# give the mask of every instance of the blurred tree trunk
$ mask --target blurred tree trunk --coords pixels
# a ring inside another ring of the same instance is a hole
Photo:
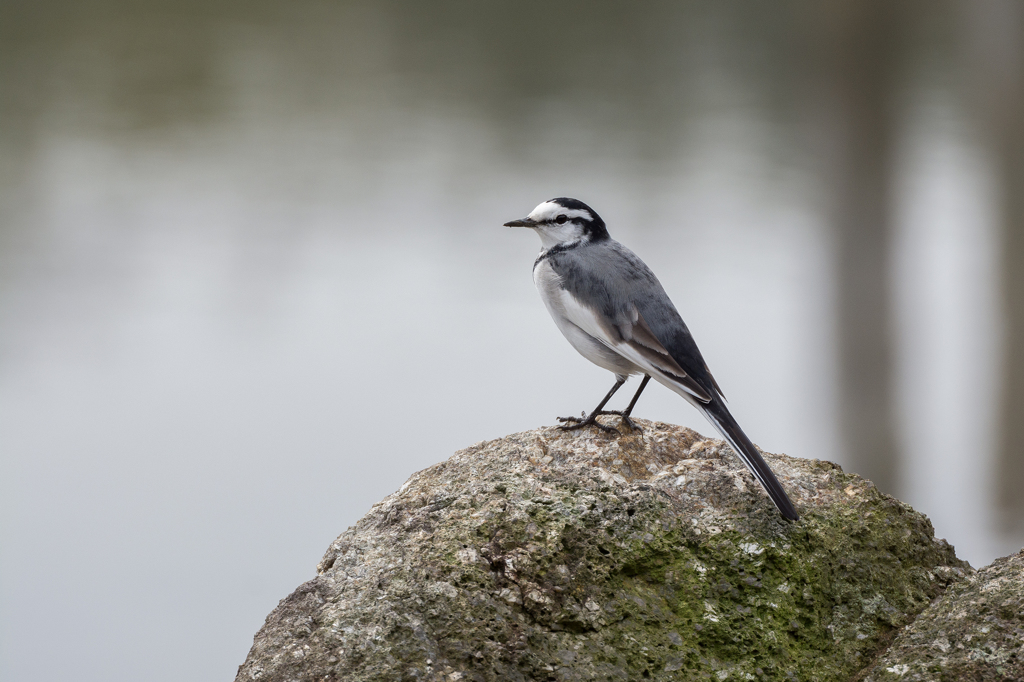
[[[892,94],[898,57],[897,13],[891,0],[839,0],[821,5],[826,17],[826,30],[822,31],[826,79],[831,89],[832,127],[829,132],[835,147],[828,164],[832,186],[832,218],[837,240],[837,332],[839,368],[840,429],[845,458],[852,470],[872,480],[885,492],[898,493],[898,456],[894,405],[892,299],[890,281],[891,199],[894,122]]]
[[[1018,82],[1015,109],[1015,125],[1006,125],[1000,138],[1002,144],[1001,165],[1004,216],[1003,223],[1003,247],[1002,270],[1006,332],[1004,362],[1005,373],[1003,383],[1001,425],[997,465],[998,502],[1004,514],[1004,522],[1018,531],[1024,530],[1024,100],[1022,83]]]
[[[972,67],[970,97],[981,107],[982,118],[987,125],[998,183],[1001,230],[1001,281],[1004,330],[999,425],[995,474],[996,497],[1005,530],[1024,531],[1024,4],[1016,0],[983,0],[970,6]]]

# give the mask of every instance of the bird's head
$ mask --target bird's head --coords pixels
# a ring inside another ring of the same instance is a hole
[[[604,221],[588,206],[579,200],[561,197],[546,201],[537,206],[526,218],[505,223],[509,227],[527,227],[535,230],[541,238],[543,248],[548,249],[558,245],[562,245],[600,241],[609,237]]]

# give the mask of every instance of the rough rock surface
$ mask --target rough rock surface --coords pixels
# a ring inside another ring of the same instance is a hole
[[[638,420],[643,432],[612,436],[592,429],[568,433],[549,427],[474,445],[417,474],[332,543],[312,579],[282,601],[268,617],[235,680],[456,681],[515,680],[849,680],[871,664],[898,631],[970,569],[945,541],[935,539],[929,519],[830,462],[765,455],[803,517],[788,524],[728,447],[685,428]]]
[[[906,682],[1013,681],[1024,680],[1024,550],[1012,556],[1002,558],[952,587],[900,634],[867,676],[865,682],[900,681]]]

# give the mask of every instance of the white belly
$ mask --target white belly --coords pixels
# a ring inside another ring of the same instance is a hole
[[[594,336],[588,333],[569,319],[565,305],[566,293],[562,291],[557,275],[546,260],[538,264],[534,270],[534,280],[543,301],[549,313],[562,334],[578,352],[593,363],[619,376],[626,376],[643,372],[643,370]]]

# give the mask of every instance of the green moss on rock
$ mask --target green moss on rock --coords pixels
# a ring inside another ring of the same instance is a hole
[[[456,681],[525,680],[848,680],[874,660],[896,633],[968,569],[945,541],[935,539],[927,518],[831,463],[765,455],[803,515],[798,523],[786,523],[728,447],[685,428],[641,421],[643,432],[621,435],[541,429],[475,445],[416,475],[331,544],[314,578],[280,603],[259,634],[236,680]]]

